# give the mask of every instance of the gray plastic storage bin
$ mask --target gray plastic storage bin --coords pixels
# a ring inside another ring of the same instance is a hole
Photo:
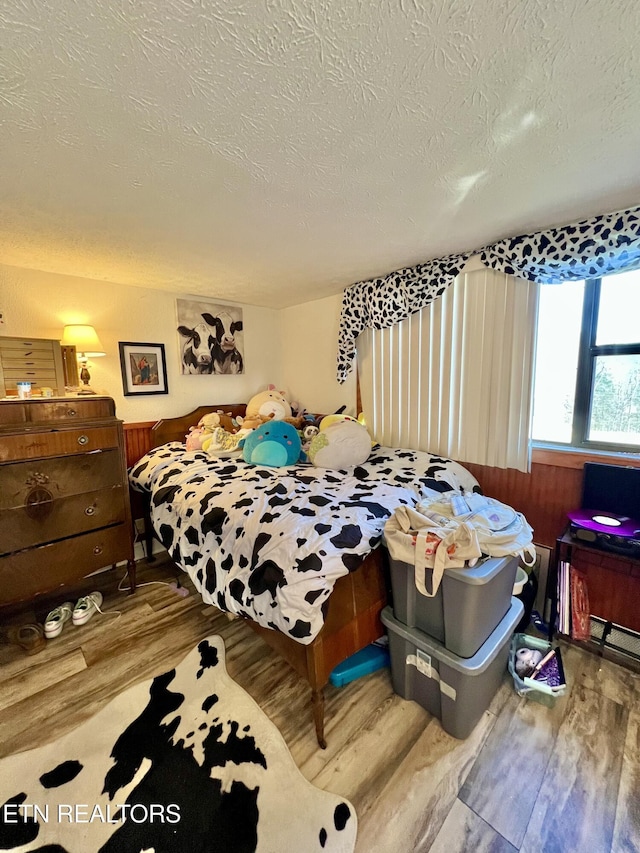
[[[423,596],[416,588],[414,566],[390,558],[390,565],[394,614],[395,618],[409,627],[415,627],[444,644],[448,650],[463,658],[470,658],[477,652],[509,610],[518,564],[518,557],[509,556],[500,558],[487,558],[473,568],[453,569],[445,570],[440,586],[434,597]],[[431,589],[431,579],[428,575],[425,585],[427,589]]]
[[[393,688],[403,698],[415,701],[440,720],[444,730],[460,740],[468,737],[495,695],[507,670],[511,636],[523,613],[523,604],[513,597],[508,612],[476,654],[467,660],[453,654],[442,645],[416,628],[409,628],[394,617],[391,608],[387,607],[382,611],[381,618],[388,631]]]

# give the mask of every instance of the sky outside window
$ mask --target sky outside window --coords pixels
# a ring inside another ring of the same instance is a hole
[[[562,285],[540,285],[537,345],[535,366],[534,409],[532,436],[534,440],[567,443],[571,442],[572,424],[584,289],[584,281],[566,283]]]

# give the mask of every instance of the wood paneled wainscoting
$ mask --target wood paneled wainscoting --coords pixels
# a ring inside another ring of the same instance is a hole
[[[613,456],[597,455],[583,452],[534,449],[532,457],[532,469],[529,474],[512,469],[502,469],[465,463],[465,467],[469,469],[480,483],[484,493],[505,503],[524,514],[534,531],[534,542],[553,548],[557,539],[567,524],[567,511],[580,507],[584,462],[593,462],[640,467],[640,456]]]
[[[124,423],[124,431],[126,463],[128,469],[137,462],[151,447],[151,429],[156,421],[149,422],[129,423]]]
[[[127,469],[129,469],[151,449],[151,429],[156,422],[124,423],[124,438],[126,462]],[[144,504],[142,495],[130,488],[130,495],[131,509],[133,520],[144,518]]]

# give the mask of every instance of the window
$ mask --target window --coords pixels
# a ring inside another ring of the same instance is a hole
[[[585,281],[540,286],[540,294],[535,374],[534,407],[532,436],[534,441],[565,444],[578,447],[613,450],[640,450],[640,270]]]

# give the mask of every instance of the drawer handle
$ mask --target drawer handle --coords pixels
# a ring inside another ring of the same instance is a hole
[[[99,555],[102,553],[103,549],[103,547],[98,545],[93,548],[93,554],[95,555]]]
[[[74,409],[71,408],[66,410],[66,416],[70,417],[74,417],[77,415],[77,411]]]
[[[89,438],[87,435],[83,434],[78,437],[77,441],[79,445],[84,446],[88,444],[89,442]]]
[[[92,516],[95,512],[96,511],[95,506],[91,505],[87,507],[86,507],[85,511],[84,511],[87,516]]]

